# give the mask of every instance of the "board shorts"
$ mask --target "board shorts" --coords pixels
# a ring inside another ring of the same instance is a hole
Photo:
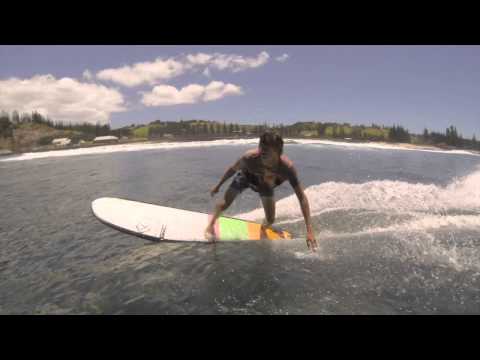
[[[259,188],[255,183],[253,179],[249,179],[249,178],[243,171],[238,171],[229,187],[240,193],[245,189],[249,188],[258,193],[263,197],[273,197],[274,193],[273,188],[269,188],[267,187],[263,188]]]

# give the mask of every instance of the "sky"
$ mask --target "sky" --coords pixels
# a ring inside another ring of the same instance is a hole
[[[109,124],[114,128],[132,124],[145,124],[155,120],[170,121],[200,119],[253,124],[291,124],[299,121],[344,122],[359,124],[402,125],[414,133],[422,133],[424,128],[444,132],[447,126],[454,125],[463,137],[480,136],[480,46],[280,46],[247,46],[243,45],[223,46],[164,46],[144,45],[0,46],[0,110],[25,112],[38,111],[56,121],[77,123],[82,122]]]

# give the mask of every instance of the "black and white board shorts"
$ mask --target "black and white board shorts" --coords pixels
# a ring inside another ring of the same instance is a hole
[[[272,188],[265,187],[260,189],[257,185],[253,183],[251,179],[249,179],[242,171],[238,171],[229,187],[233,189],[240,193],[244,191],[245,189],[249,188],[258,193],[263,197],[273,197],[274,193]]]

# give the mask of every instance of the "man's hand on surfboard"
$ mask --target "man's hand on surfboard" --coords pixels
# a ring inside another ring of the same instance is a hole
[[[204,236],[206,240],[210,243],[214,243],[216,240],[213,228],[207,227],[207,228],[204,232]]]
[[[318,247],[317,241],[316,240],[313,234],[313,230],[312,232],[311,230],[307,232],[307,240],[306,240],[308,248],[315,252]]]

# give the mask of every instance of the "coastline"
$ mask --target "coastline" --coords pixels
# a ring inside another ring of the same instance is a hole
[[[120,141],[113,143],[81,144],[81,145],[52,147],[51,145],[35,148],[27,151],[6,153],[0,157],[3,161],[8,160],[22,159],[26,157],[34,158],[47,157],[49,153],[53,156],[63,156],[87,154],[85,150],[97,148],[103,148],[91,153],[99,153],[123,151],[144,150],[160,148],[163,143],[167,148],[171,148],[168,144],[190,144],[197,147],[200,143],[206,143],[210,142],[214,145],[221,145],[221,141],[238,141],[240,145],[244,140],[246,143],[258,140],[258,136],[248,136],[240,137],[236,136],[234,137],[183,137],[164,139],[143,139]],[[296,138],[284,137],[285,144],[319,144],[339,146],[400,150],[421,151],[471,155],[480,156],[480,151],[468,149],[463,149],[451,147],[443,147],[431,145],[419,145],[407,143],[394,143],[370,141],[355,141],[349,140],[309,138],[308,137]],[[134,148],[135,144],[141,146],[140,148]]]

